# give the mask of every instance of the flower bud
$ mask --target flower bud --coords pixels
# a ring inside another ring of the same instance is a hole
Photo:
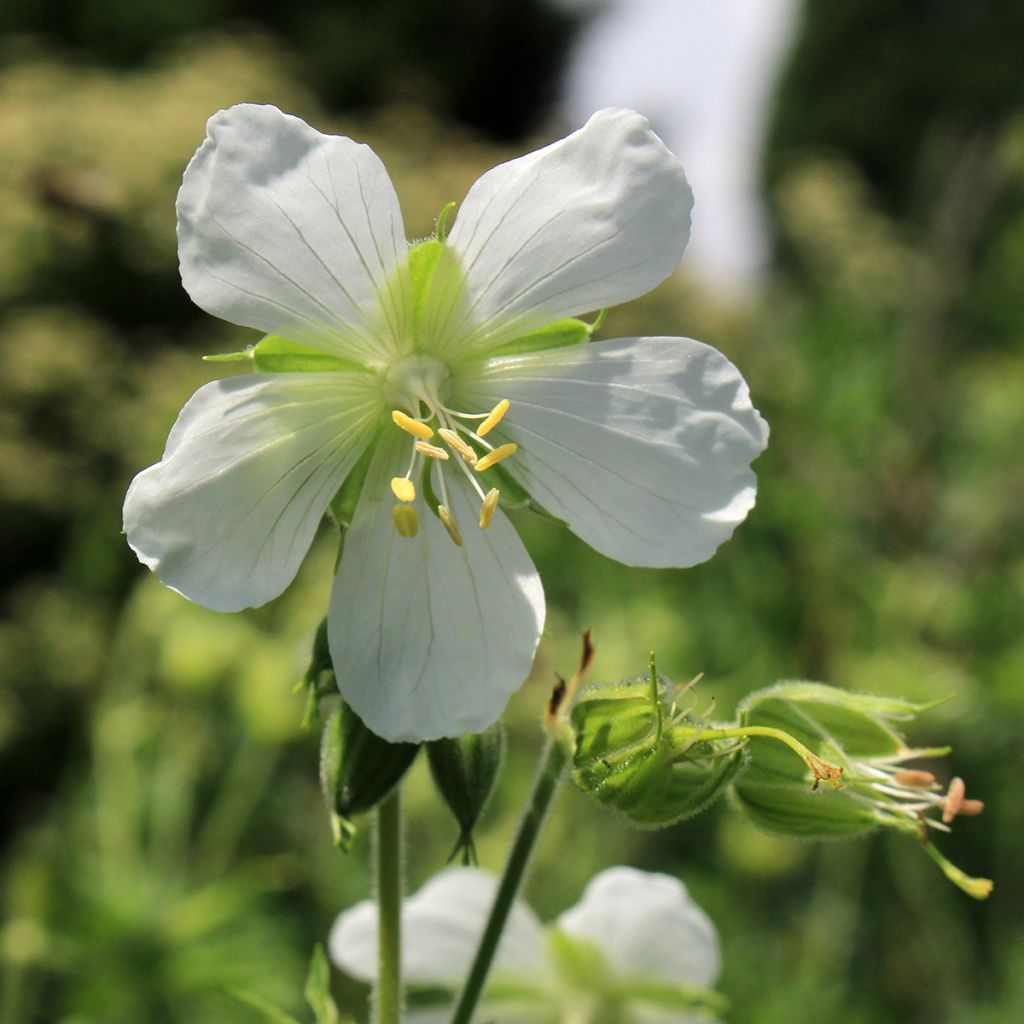
[[[504,751],[504,732],[500,721],[481,733],[468,733],[456,738],[444,738],[427,743],[427,754],[432,775],[437,788],[459,825],[460,832],[449,859],[453,859],[461,852],[463,865],[477,864],[477,858],[473,832],[492,793],[499,774]]]
[[[339,706],[330,715],[325,725],[321,742],[320,775],[321,788],[329,809],[336,842],[346,853],[356,832],[352,818],[373,808],[388,795],[412,764],[419,750],[419,745],[412,743],[391,743],[374,734],[346,703],[339,701]]]
[[[970,878],[947,861],[930,842],[929,830],[949,831],[948,823],[958,814],[977,814],[982,808],[980,801],[966,799],[963,781],[954,778],[948,793],[942,793],[931,772],[904,764],[919,758],[945,756],[949,748],[910,749],[895,724],[937,705],[855,693],[812,682],[785,682],[750,695],[740,706],[740,726],[749,736],[749,769],[733,784],[738,806],[755,824],[772,832],[804,838],[833,838],[859,835],[884,826],[919,837],[948,878],[975,898],[984,898],[991,890],[991,881]],[[767,738],[782,731],[818,758],[842,769],[842,791],[818,790],[818,778],[809,773],[806,764]]]
[[[570,717],[576,736],[573,779],[579,788],[626,815],[635,824],[642,827],[663,827],[699,813],[720,796],[743,763],[742,745],[734,739],[701,739],[701,726],[694,724],[679,735],[674,726],[697,721],[677,709],[677,702],[691,687],[677,688],[669,679],[657,673],[652,661],[649,674],[622,683],[590,685],[581,690]]]

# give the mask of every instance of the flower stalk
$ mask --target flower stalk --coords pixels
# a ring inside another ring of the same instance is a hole
[[[571,756],[571,750],[554,736],[549,734],[542,754],[538,771],[501,878],[498,889],[468,976],[460,995],[451,1024],[469,1024],[482,994],[497,949],[509,915],[522,884],[529,861]]]
[[[376,838],[376,885],[379,917],[377,982],[374,998],[374,1024],[401,1024],[402,994],[401,971],[401,911],[403,895],[403,863],[401,807],[401,791],[399,786],[378,806]]]

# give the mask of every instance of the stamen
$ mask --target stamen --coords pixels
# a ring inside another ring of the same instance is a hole
[[[946,823],[953,821],[961,809],[965,796],[965,784],[961,777],[954,777],[951,781],[943,806],[942,820]]]
[[[478,458],[476,452],[458,436],[456,432],[449,428],[441,428],[438,432],[442,439],[468,463],[474,467]]]
[[[935,776],[930,772],[917,769],[903,769],[896,771],[893,775],[893,780],[899,785],[908,788],[929,788],[935,784]]]
[[[479,522],[480,528],[486,528],[490,523],[499,503],[500,491],[496,488],[492,488],[487,494],[481,507]]]
[[[418,531],[418,518],[415,509],[409,505],[397,505],[393,507],[392,514],[393,523],[398,533],[403,537],[412,538],[416,536]]]
[[[478,461],[474,468],[478,472],[482,472],[490,468],[494,465],[513,455],[518,449],[518,445],[514,443],[508,443],[502,445],[490,452]]]
[[[510,404],[507,399],[502,399],[490,412],[485,418],[477,431],[480,436],[484,436],[499,423],[507,411]]]
[[[455,544],[460,547],[463,545],[461,534],[454,519],[449,510],[444,504],[438,506],[438,514],[447,532]]]
[[[415,441],[414,447],[417,452],[441,460],[449,460],[449,455],[445,450],[437,446],[430,444],[423,440]]]
[[[400,410],[393,410],[392,414],[392,418],[395,425],[417,438],[428,439],[432,437],[434,432],[431,428],[424,423],[414,419]]]
[[[410,479],[402,477],[396,477],[391,480],[391,489],[396,499],[403,502],[413,502],[416,497],[416,487]]]

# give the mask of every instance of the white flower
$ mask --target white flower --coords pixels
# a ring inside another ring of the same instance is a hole
[[[721,968],[716,928],[676,878],[618,866],[596,875],[587,886],[580,902],[545,929],[525,903],[515,902],[499,947],[477,1019],[493,1024],[686,1024],[710,1020],[708,1013],[721,999],[710,991]],[[436,876],[404,903],[402,918],[403,977],[418,994],[440,989],[446,994],[429,1006],[418,1005],[415,994],[405,1018],[409,1024],[446,1024],[451,1014],[451,999],[465,981],[497,887],[497,879],[477,868],[451,868]],[[352,977],[372,983],[376,975],[377,908],[367,900],[340,915],[330,933],[329,948],[333,962]]]
[[[753,506],[756,485],[749,463],[762,451],[768,434],[739,373],[718,351],[680,338],[633,338],[542,348],[586,327],[567,318],[643,295],[673,271],[687,239],[691,196],[681,167],[639,115],[627,110],[602,110],[577,132],[550,146],[490,170],[469,191],[448,240],[407,245],[396,194],[380,160],[363,144],[323,134],[270,106],[240,105],[212,116],[206,140],[187,167],[177,203],[181,275],[190,297],[207,312],[270,335],[256,350],[255,367],[303,371],[252,373],[206,384],[187,402],[171,431],[162,460],[136,476],[126,498],[123,521],[130,545],[163,582],[208,608],[225,611],[260,605],[278,595],[293,578],[331,501],[347,480],[357,497],[329,607],[329,643],[343,695],[372,729],[389,740],[420,740],[481,730],[494,720],[528,673],[544,620],[544,595],[530,558],[496,502],[517,485],[596,549],[627,564],[677,568],[707,560]]]

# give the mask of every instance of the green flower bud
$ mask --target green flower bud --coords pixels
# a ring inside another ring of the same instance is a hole
[[[499,721],[481,733],[469,733],[456,738],[444,738],[427,743],[427,754],[433,779],[441,795],[457,821],[460,832],[448,861],[452,861],[461,851],[463,865],[478,863],[473,833],[497,781],[503,757],[505,741],[502,725]]]
[[[948,878],[975,898],[985,898],[993,887],[988,879],[971,879],[944,858],[929,840],[929,830],[949,831],[948,824],[959,814],[977,814],[982,808],[981,802],[966,799],[962,780],[954,779],[947,794],[942,792],[931,772],[906,765],[917,758],[945,756],[950,748],[913,749],[895,725],[937,705],[852,693],[814,682],[785,682],[750,695],[740,708],[740,729],[748,734],[750,761],[747,771],[733,784],[737,805],[756,825],[776,833],[804,838],[834,838],[860,835],[880,827],[894,828],[920,838]],[[836,791],[818,790],[819,775],[768,738],[782,731],[816,757],[841,768],[843,785]]]
[[[642,827],[663,827],[699,813],[720,796],[744,762],[742,743],[733,738],[709,738],[702,736],[703,726],[677,705],[690,687],[679,688],[656,670],[652,656],[649,674],[616,684],[595,684],[581,689],[571,713],[571,722],[576,734],[573,779],[579,788],[626,815],[635,824]]]
[[[329,809],[336,843],[346,852],[357,830],[352,817],[370,810],[383,800],[398,783],[412,764],[419,750],[419,745],[412,743],[391,743],[379,737],[369,729],[348,705],[339,700],[339,706],[330,715],[324,728],[321,744],[320,775],[321,788]]]

